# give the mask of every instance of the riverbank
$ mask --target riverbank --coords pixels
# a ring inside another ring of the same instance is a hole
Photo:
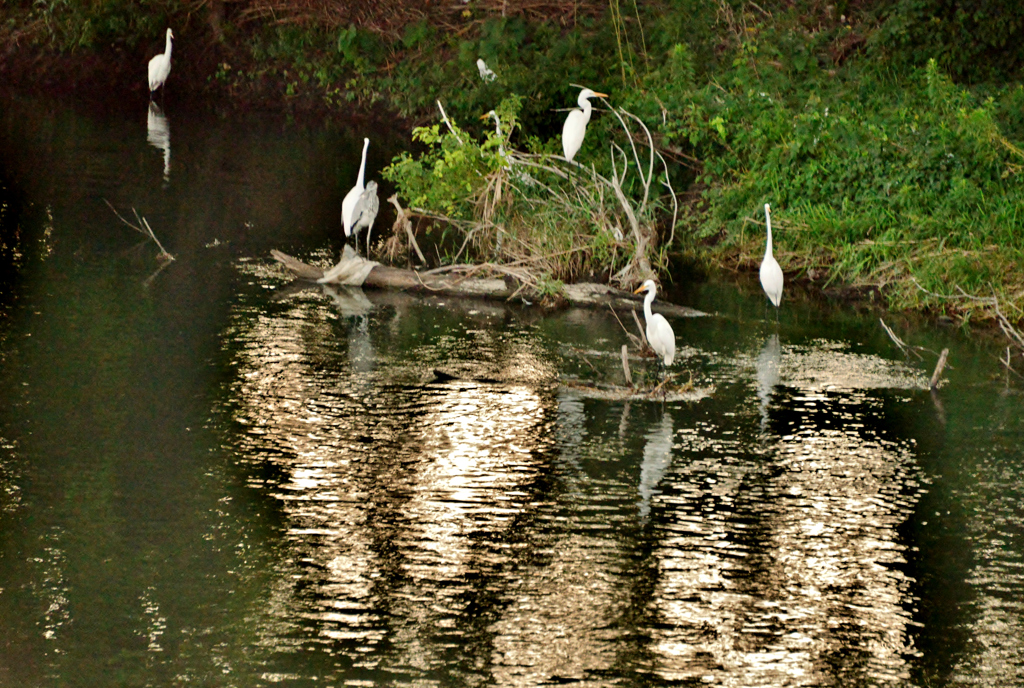
[[[326,117],[355,110],[408,118],[408,124],[437,122],[436,100],[494,164],[475,168],[464,185],[438,175],[428,189],[414,167],[396,168],[393,179],[405,204],[419,198],[431,214],[465,221],[452,231],[468,233],[482,224],[537,216],[535,194],[505,184],[500,204],[480,201],[485,190],[493,201],[501,149],[543,157],[558,153],[560,122],[582,83],[610,94],[610,104],[636,116],[651,133],[651,151],[665,158],[654,183],[626,182],[621,191],[634,206],[649,200],[650,215],[627,257],[609,240],[576,265],[544,265],[538,279],[545,285],[584,270],[612,275],[626,264],[664,270],[673,254],[716,268],[755,270],[763,251],[764,203],[772,203],[776,255],[789,279],[876,295],[893,308],[917,310],[965,322],[984,320],[1017,327],[1024,318],[1024,152],[1024,90],[1020,87],[1021,51],[999,41],[1021,16],[1007,2],[1008,17],[949,18],[946,25],[917,24],[907,9],[883,2],[852,3],[844,12],[812,3],[748,5],[667,2],[629,8],[594,2],[501,3],[473,2],[462,8],[417,9],[397,0],[362,16],[321,12],[303,3],[163,3],[163,15],[109,2],[103,15],[39,5],[4,9],[2,78],[17,85],[90,98],[145,97],[144,67],[166,25],[173,24],[178,38],[168,98],[215,101],[225,108],[269,108]],[[623,147],[643,138],[640,130],[624,135],[606,110],[592,120],[580,158],[607,180],[616,161],[604,148],[610,140]],[[478,116],[508,101],[514,115],[499,138]],[[576,242],[590,246],[617,225],[615,216],[590,226],[585,216]],[[581,222],[564,216],[553,222],[545,237],[562,236],[561,222]],[[476,59],[484,59],[497,78],[482,80]],[[951,36],[970,28],[972,38],[951,42]],[[493,251],[495,242],[481,242],[477,250]],[[619,208],[595,207],[603,218]],[[423,170],[434,162],[412,158]]]

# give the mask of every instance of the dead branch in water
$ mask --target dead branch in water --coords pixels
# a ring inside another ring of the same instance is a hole
[[[630,367],[628,361],[628,345],[623,344],[621,348],[621,360],[626,384],[632,387],[633,383]]]
[[[916,351],[923,347],[913,346],[909,345],[896,335],[894,331],[880,318],[880,322],[883,328],[890,338],[905,356],[912,353],[920,360],[923,357]]]
[[[945,348],[941,353],[935,369],[931,378],[929,385],[929,389],[936,389],[943,371],[946,365],[949,349]]]
[[[160,250],[157,259],[166,262],[175,261],[174,256],[167,252],[155,235],[147,220],[139,215],[136,209],[132,208],[138,224],[133,224],[122,216],[110,202],[104,199],[104,201],[124,224],[150,238]]]
[[[1005,352],[1005,357],[1000,354],[1000,363],[1007,369],[1007,380],[1010,373],[1013,373],[1016,377],[1024,378],[1022,374],[1013,368],[1012,363],[1012,359],[1013,355],[1010,346],[1007,346]]]
[[[622,322],[614,308],[608,306],[623,331],[631,342],[639,349],[641,349],[646,346],[646,340],[642,329],[640,329],[640,336],[635,335],[628,331]],[[635,322],[639,325],[635,310],[631,309]]]
[[[422,272],[375,264],[365,276],[362,286],[416,292],[510,300],[520,297],[536,298],[536,285],[528,272],[509,267],[489,264],[449,266],[443,269]],[[562,285],[558,295],[571,305],[578,307],[608,307],[634,311],[638,301],[636,296],[604,284],[578,283]],[[322,280],[325,274],[323,268],[311,265],[277,250],[272,250],[270,255],[298,279],[311,282]],[[659,301],[659,311],[677,317],[694,317],[707,315],[697,310]]]
[[[1000,307],[1000,302],[996,296],[984,297],[969,294],[960,287],[956,286],[958,294],[940,294],[929,290],[922,286],[915,278],[910,277],[919,290],[932,297],[944,300],[967,300],[991,306],[995,315],[1000,328],[1011,342],[1020,349],[1024,351],[1024,333],[1017,329],[1002,311]]]

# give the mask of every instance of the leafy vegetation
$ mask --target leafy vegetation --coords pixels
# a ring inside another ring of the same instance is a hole
[[[857,26],[851,17],[824,16],[808,27],[809,7],[772,14],[753,5],[721,3],[702,30],[690,24],[677,32],[693,36],[666,49],[662,58],[637,48],[636,36],[612,42],[622,23],[612,11],[603,55],[618,57],[620,85],[604,82],[620,105],[637,114],[658,136],[657,147],[678,164],[670,175],[678,187],[691,189],[675,247],[712,263],[754,267],[763,251],[763,204],[769,201],[776,210],[777,250],[788,275],[879,290],[894,307],[930,308],[963,316],[992,316],[997,303],[1016,320],[1021,319],[1024,285],[1019,269],[1024,253],[1021,131],[1022,87],[991,82],[973,90],[957,84],[935,59],[914,66],[908,43],[884,44],[875,38],[916,7],[899,3],[883,8],[868,27]],[[558,128],[539,117],[522,117],[521,147],[532,152],[554,151]],[[611,176],[610,163],[592,146],[613,136],[614,118],[603,116],[591,124],[588,157],[597,174]],[[483,84],[466,92],[448,89],[450,109],[461,114],[492,87]],[[715,44],[709,35],[717,35],[716,51],[697,60],[694,47]],[[645,35],[664,37],[666,25],[647,16],[652,25]],[[497,81],[498,88],[520,83],[514,68]],[[626,185],[626,194],[636,203],[639,187]],[[550,71],[534,68],[542,84]],[[554,234],[569,235],[564,226],[554,225]],[[584,248],[594,235],[577,237]],[[461,67],[469,80],[474,75],[468,64]]]
[[[14,39],[25,37],[32,41],[63,52],[71,52],[84,49],[96,49],[113,44],[123,45],[133,48],[145,37],[159,35],[166,28],[170,17],[179,16],[193,10],[198,3],[185,0],[151,0],[141,3],[128,0],[105,0],[101,2],[87,2],[72,0],[34,0],[30,2],[13,0],[3,10],[8,25],[7,29],[15,34]]]
[[[952,82],[935,61],[900,73],[889,64],[863,60],[823,69],[818,60],[804,61],[792,28],[766,24],[756,31],[745,31],[735,49],[733,64],[710,80],[680,89],[662,129],[667,147],[677,146],[695,160],[702,202],[691,207],[689,250],[702,253],[711,242],[719,258],[755,265],[763,239],[763,203],[770,202],[775,210],[777,255],[788,273],[880,288],[892,305],[993,314],[994,297],[1020,319],[1024,287],[1019,268],[1024,252],[1024,153],[1008,136],[1000,112],[1012,112],[1021,95],[1019,86],[983,98]],[[691,74],[685,48],[673,55],[676,73]],[[991,297],[985,301],[963,297],[964,293]],[[804,48],[820,38],[804,37]]]
[[[996,305],[1015,322],[1024,316],[1022,172],[1024,168],[1024,44],[1015,39],[1024,25],[1024,13],[1015,0],[988,0],[970,7],[945,0],[768,0],[757,4],[740,0],[660,0],[649,4],[619,0],[562,0],[453,3],[424,14],[402,0],[386,0],[367,9],[298,0],[252,0],[248,2],[25,0],[5,5],[1,37],[9,42],[27,39],[64,51],[134,45],[159,33],[166,24],[226,6],[221,54],[208,76],[212,88],[247,89],[257,84],[319,99],[329,108],[385,104],[425,125],[414,134],[423,154],[401,156],[387,171],[405,204],[433,221],[451,260],[484,259],[519,266],[530,260],[540,285],[597,273],[624,281],[666,266],[666,251],[684,252],[714,265],[753,267],[761,259],[764,202],[774,206],[777,254],[789,277],[878,289],[892,306],[935,309],[963,317],[992,316]],[[555,162],[561,121],[578,93],[578,84],[609,93],[612,109],[596,113],[578,158],[585,166],[568,168]],[[477,118],[494,107],[504,125],[500,136]],[[474,62],[482,57],[498,76],[492,83],[480,80]],[[647,170],[647,144],[668,163]],[[436,101],[444,104],[453,126],[437,124]],[[676,215],[669,183],[685,199]],[[537,261],[558,254],[572,259]]]
[[[550,284],[598,274],[623,285],[633,285],[666,261],[657,238],[657,222],[666,209],[651,189],[663,183],[670,199],[675,199],[666,177],[667,165],[654,149],[652,136],[639,120],[625,111],[615,111],[610,115],[620,123],[622,144],[611,143],[609,164],[612,170],[609,176],[552,154],[540,140],[532,141],[532,152],[508,149],[522,99],[512,96],[485,117],[495,118],[495,129],[480,142],[447,118],[444,125],[416,128],[413,138],[429,147],[422,155],[401,154],[384,172],[419,216],[442,224],[448,231],[457,232],[446,260],[481,259],[516,268],[516,275],[542,294]]]

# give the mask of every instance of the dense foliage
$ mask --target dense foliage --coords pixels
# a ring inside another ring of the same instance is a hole
[[[397,160],[391,174],[408,205],[423,205],[456,221],[506,220],[537,215],[538,197],[506,174],[490,124],[478,117],[504,101],[515,102],[514,123],[502,137],[505,148],[540,156],[557,152],[559,126],[582,84],[611,94],[610,105],[638,115],[654,135],[656,147],[669,163],[669,180],[687,201],[673,228],[664,184],[622,183],[632,204],[653,189],[657,199],[644,209],[661,213],[646,224],[651,241],[676,239],[672,249],[724,264],[755,265],[760,258],[764,202],[774,206],[777,251],[788,276],[880,287],[893,304],[992,314],[994,296],[1013,320],[1021,320],[1024,299],[1022,183],[1024,128],[1024,43],[1016,39],[1024,25],[1024,10],[1016,0],[963,3],[946,0],[772,0],[766,2],[671,0],[643,3],[618,0],[473,1],[423,9],[412,1],[388,0],[358,14],[357,4],[306,0],[245,0],[234,2],[187,0],[25,0],[4,4],[0,39],[66,52],[152,46],[168,22],[186,27],[176,33],[220,45],[207,87],[242,93],[257,86],[322,100],[328,107],[385,105],[423,122],[435,123],[438,99],[479,155],[454,149],[441,129],[421,129],[419,141],[430,145],[425,157]],[[611,177],[610,140],[624,144],[619,120],[605,110],[595,116],[580,156],[597,176]],[[497,206],[481,199],[494,192],[495,173],[513,186]],[[498,76],[492,83],[480,79],[474,62],[482,57]],[[623,260],[611,244],[587,259]],[[589,241],[607,235],[597,229],[578,234]],[[962,292],[990,299],[940,298]]]

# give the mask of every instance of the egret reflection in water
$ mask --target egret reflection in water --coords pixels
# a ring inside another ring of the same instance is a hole
[[[347,321],[347,333],[348,345],[347,350],[352,372],[357,373],[368,373],[372,371],[377,356],[369,332],[369,315],[373,308],[373,304],[367,297],[361,287],[323,284],[321,287],[324,293],[330,297],[338,311]]]
[[[170,130],[168,119],[160,107],[154,102],[150,100],[147,117],[147,142],[163,152],[163,178],[165,182],[169,182],[171,153]]]
[[[365,316],[373,309],[373,304],[367,297],[364,291],[359,287],[340,285],[321,284],[321,290],[331,299],[339,313],[344,317]]]
[[[757,393],[761,418],[760,427],[762,433],[766,430],[768,421],[768,408],[772,391],[779,381],[780,375],[781,349],[778,334],[772,334],[765,343],[755,362]]]
[[[646,435],[640,471],[639,492],[641,498],[639,513],[641,518],[645,518],[649,515],[651,506],[651,499],[658,485],[665,475],[671,463],[672,457],[673,433],[673,425],[672,418],[667,409],[663,409],[661,421],[657,424],[652,426]]]

